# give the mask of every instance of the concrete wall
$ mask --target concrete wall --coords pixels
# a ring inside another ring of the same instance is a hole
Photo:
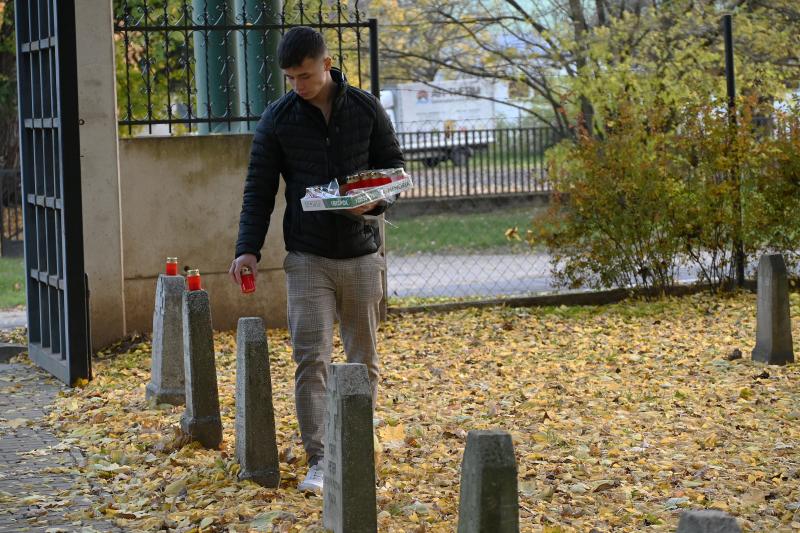
[[[76,2],[76,34],[79,95],[80,139],[83,217],[84,262],[89,281],[92,346],[100,349],[126,335],[123,290],[123,269],[120,210],[120,189],[117,154],[118,146],[111,2]]]
[[[241,295],[240,288],[229,281],[227,271],[233,258],[244,183],[252,135],[215,135],[209,136],[157,137],[121,139],[119,143],[125,306],[127,332],[150,332],[157,275],[163,271],[165,257],[178,256],[181,270],[186,265],[200,269],[203,285],[210,295],[213,327],[217,329],[234,329],[240,316],[261,316],[269,327],[286,327],[286,291],[282,263],[285,256],[282,232],[282,220],[285,204],[282,186],[278,194],[259,268],[257,291],[250,295]]]

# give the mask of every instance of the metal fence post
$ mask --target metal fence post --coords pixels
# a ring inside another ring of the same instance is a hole
[[[745,257],[743,243],[743,224],[741,190],[741,179],[739,172],[738,164],[734,164],[731,177],[735,182],[734,201],[734,238],[733,247],[736,285],[741,288],[744,284]],[[735,80],[732,29],[732,15],[728,14],[723,16],[723,27],[725,51],[725,68],[727,88],[730,135],[735,137],[737,128],[735,93]]]
[[[379,62],[378,49],[378,20],[375,18],[368,19],[370,36],[370,75],[371,85],[370,89],[372,94],[380,100]]]

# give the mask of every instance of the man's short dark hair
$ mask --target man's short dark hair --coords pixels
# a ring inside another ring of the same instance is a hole
[[[326,46],[322,34],[310,27],[306,26],[300,26],[291,29],[285,33],[280,42],[278,48],[278,58],[280,68],[285,69],[300,66],[306,58],[318,59],[324,56],[326,52]]]

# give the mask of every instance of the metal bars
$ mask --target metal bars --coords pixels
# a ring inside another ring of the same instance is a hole
[[[79,378],[89,378],[91,373],[88,330],[86,278],[84,274],[77,90],[77,71],[74,3],[60,0],[19,0],[16,5],[17,55],[22,188],[24,206],[26,282],[28,313],[29,354],[35,362],[70,386]]]
[[[519,127],[521,128],[471,129],[447,133],[434,131],[403,131],[398,137],[406,159],[406,169],[416,180],[414,188],[402,195],[406,198],[436,198],[514,194],[550,191],[544,156],[546,150],[560,140],[552,129],[544,127]]]
[[[363,72],[364,67],[377,70],[377,22],[366,19],[357,1],[352,4],[342,0],[320,0],[316,2],[264,0],[115,0],[115,38],[117,45],[117,88],[121,133],[125,135],[171,135],[192,133],[251,132],[266,105],[284,93],[286,86],[277,63],[276,51],[280,36],[290,28],[302,25],[314,27],[323,33],[336,65],[344,71],[350,83],[358,86],[370,79],[370,88],[374,94],[378,86],[375,74]],[[369,40],[363,39],[362,30],[369,30]],[[369,54],[369,61],[361,60]]]

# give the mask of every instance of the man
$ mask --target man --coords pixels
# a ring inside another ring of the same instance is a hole
[[[284,264],[287,282],[289,328],[295,363],[295,402],[301,434],[310,469],[298,489],[321,492],[323,481],[324,435],[327,367],[331,357],[334,320],[338,317],[341,337],[348,362],[367,365],[375,407],[379,374],[376,335],[382,291],[382,260],[377,254],[381,241],[377,225],[363,215],[380,215],[390,202],[383,201],[340,212],[303,212],[300,200],[309,186],[326,185],[333,179],[368,169],[403,167],[404,160],[390,120],[377,99],[368,92],[349,86],[340,70],[332,68],[322,34],[308,27],[295,27],[285,34],[278,47],[278,61],[293,90],[268,106],[261,117],[254,136],[244,193],[235,258],[230,268],[230,276],[238,285],[242,268],[246,266],[256,273],[281,174],[286,184],[286,212],[282,223],[287,254]]]

